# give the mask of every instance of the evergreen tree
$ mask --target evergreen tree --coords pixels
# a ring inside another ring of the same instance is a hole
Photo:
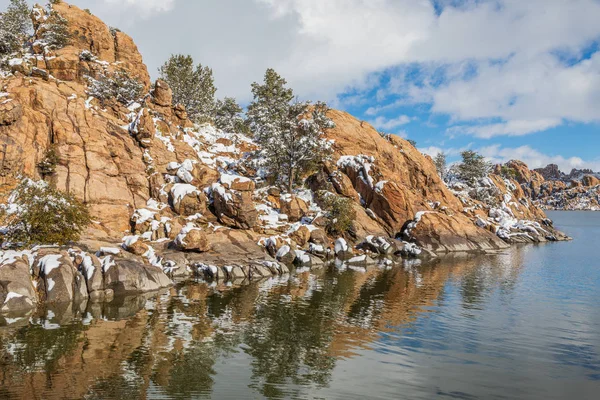
[[[194,67],[194,60],[190,55],[172,55],[169,59],[163,66],[159,68],[160,77],[165,80],[172,90],[174,104],[181,104],[185,107],[190,119],[199,122],[214,119],[216,106],[215,99],[216,87],[215,89],[212,70],[208,67],[204,67],[200,64]]]
[[[447,167],[446,155],[442,152],[440,152],[435,156],[434,161],[435,166],[438,173],[442,179],[443,180],[445,179]]]
[[[27,4],[24,0],[11,0],[5,12],[0,14],[0,54],[9,54],[19,50],[28,37],[32,26],[29,14],[30,10]]]
[[[47,20],[39,26],[38,32],[40,32],[40,40],[45,43],[46,47],[50,49],[59,49],[68,45],[71,40],[71,34],[68,28],[68,21],[61,15],[57,11],[51,10]]]
[[[326,115],[328,108],[325,103],[319,102],[313,105],[309,102],[292,102],[294,97],[292,89],[286,87],[287,82],[272,69],[267,69],[263,84],[253,83],[252,88],[254,99],[248,108],[248,121],[255,140],[262,147],[258,154],[269,173],[279,180],[284,182],[290,194],[296,182],[324,158],[329,149],[329,143],[322,138],[325,129],[334,127],[334,123]]]
[[[241,132],[245,131],[244,120],[241,115],[243,111],[234,98],[230,97],[227,97],[222,100],[218,100],[216,104],[215,124],[217,128],[227,132]]]
[[[457,167],[459,175],[462,179],[468,182],[473,182],[488,175],[491,168],[491,163],[487,162],[483,156],[473,151],[469,150],[461,153],[463,161]]]

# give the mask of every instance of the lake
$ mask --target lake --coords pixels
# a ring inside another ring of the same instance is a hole
[[[557,226],[575,239],[571,242],[521,246],[493,255],[450,258],[420,265],[415,261],[391,268],[324,270],[240,286],[187,281],[161,294],[117,300],[109,304],[56,307],[44,310],[30,318],[3,320],[0,330],[0,398],[49,399],[136,399],[256,398],[391,399],[600,399],[600,212],[550,212]]]

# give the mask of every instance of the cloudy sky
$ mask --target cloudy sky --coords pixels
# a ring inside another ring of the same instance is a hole
[[[196,61],[213,68],[220,96],[235,96],[244,104],[250,100],[250,83],[261,79],[266,68],[272,67],[285,77],[301,98],[322,99],[371,123],[379,129],[416,140],[421,151],[434,154],[442,150],[454,158],[465,148],[475,149],[494,160],[522,159],[534,168],[555,162],[565,169],[588,167],[600,169],[600,0],[70,0],[73,4],[89,9],[108,23],[130,34],[138,45],[154,78],[158,67],[172,53],[192,54]],[[0,5],[5,6],[8,0],[0,0]]]

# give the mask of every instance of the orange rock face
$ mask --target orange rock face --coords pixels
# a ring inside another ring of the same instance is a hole
[[[51,52],[34,45],[35,54],[13,71],[14,75],[0,81],[3,97],[0,103],[0,144],[3,150],[0,184],[3,194],[8,193],[21,176],[47,180],[59,189],[72,194],[88,206],[95,222],[87,234],[94,239],[120,239],[125,232],[148,233],[144,240],[173,239],[187,223],[206,226],[217,221],[228,228],[236,228],[252,236],[259,227],[270,232],[286,233],[292,222],[309,221],[317,227],[324,216],[299,196],[282,195],[277,191],[260,186],[253,166],[244,162],[247,154],[257,146],[244,135],[226,135],[208,125],[198,126],[189,121],[184,106],[172,105],[172,92],[164,81],[158,80],[152,87],[147,69],[132,39],[122,32],[112,31],[98,18],[74,6],[62,2],[53,6],[68,22],[73,39],[67,47]],[[357,241],[369,235],[398,237],[405,235],[410,224],[410,238],[426,249],[437,252],[491,250],[507,246],[490,229],[473,224],[478,214],[465,212],[463,203],[442,182],[431,159],[397,136],[383,137],[370,125],[344,112],[332,110],[328,115],[337,125],[326,134],[332,142],[333,156],[308,182],[310,189],[332,191],[351,200],[357,215],[346,237]],[[88,78],[122,69],[142,83],[148,95],[138,104],[123,105],[112,99],[99,100],[88,95]],[[526,190],[541,192],[543,182],[523,164],[514,163],[518,182],[540,182]],[[58,155],[55,174],[42,177],[38,166],[51,149]],[[512,206],[526,217],[542,219],[544,214],[533,206],[522,209]],[[311,238],[310,229],[304,227],[296,230],[295,242],[306,244]],[[130,221],[135,209],[158,208],[144,211],[142,221]],[[526,197],[524,187],[511,189],[517,199]],[[506,184],[498,179],[498,187]],[[268,206],[259,199],[268,199]],[[326,242],[322,234],[319,242]]]
[[[418,244],[434,251],[450,251],[463,250],[468,251],[498,249],[506,246],[500,239],[488,231],[477,227],[467,218],[461,214],[463,209],[461,202],[450,192],[440,178],[431,160],[422,154],[405,140],[397,136],[383,137],[369,124],[359,120],[344,112],[334,110],[328,113],[337,126],[326,133],[328,138],[333,140],[334,158],[337,164],[337,170],[328,171],[339,194],[352,198],[353,191],[343,181],[350,181],[353,189],[358,194],[369,217],[357,216],[357,221],[362,221],[362,227],[358,227],[358,232],[371,231],[369,232],[383,231],[393,237],[401,233],[406,224],[415,218],[416,213],[423,211],[434,212],[419,223],[413,233]],[[444,209],[442,214],[435,209]]]

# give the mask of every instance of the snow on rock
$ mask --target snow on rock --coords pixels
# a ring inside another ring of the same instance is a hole
[[[301,264],[309,264],[311,263],[311,259],[310,255],[306,252],[301,250],[295,250],[296,260],[298,262]]]
[[[24,295],[13,292],[9,292],[6,296],[4,301],[4,305],[5,304],[11,300],[11,299],[15,298],[19,298],[24,297]]]
[[[107,256],[105,257],[100,259],[102,266],[102,270],[104,273],[108,272],[111,267],[116,265],[112,256]]]
[[[189,184],[176,183],[171,189],[171,194],[173,199],[174,207],[177,209],[181,200],[186,196],[190,194],[198,194],[202,193],[194,186]]]
[[[51,254],[43,257],[39,260],[38,265],[43,272],[45,276],[48,276],[51,272],[53,270],[60,267],[61,263],[60,262],[62,255],[58,254]]]
[[[411,222],[407,224],[405,229],[403,233],[404,233],[405,236],[410,237],[411,237],[412,230],[416,228],[418,224],[421,220],[424,215],[430,213],[435,213],[432,211],[420,211],[416,213],[414,218]]]
[[[121,249],[120,248],[108,247],[101,247],[100,249],[100,253],[104,254],[108,254],[117,255],[121,253]]]
[[[341,169],[346,168],[350,168],[354,170],[359,172],[360,178],[371,187],[374,187],[375,185],[374,181],[370,174],[371,169],[372,165],[375,161],[375,158],[371,156],[361,155],[355,156],[341,156],[337,162],[337,166]]]
[[[126,236],[122,238],[122,245],[124,249],[127,249],[139,240],[139,235],[133,235],[129,236]]]
[[[335,241],[335,245],[334,247],[336,256],[337,255],[338,255],[349,252],[349,247],[345,239],[341,238],[339,238]]]
[[[95,271],[95,268],[93,264],[92,258],[88,255],[84,255],[83,257],[82,266],[84,272],[87,280],[91,280]]]
[[[225,186],[230,188],[234,182],[248,182],[252,181],[249,178],[234,174],[226,173],[221,173],[220,180],[221,184],[225,185]]]
[[[404,255],[409,256],[417,257],[418,256],[422,253],[422,251],[417,245],[413,243],[409,243],[405,242],[401,253]]]

